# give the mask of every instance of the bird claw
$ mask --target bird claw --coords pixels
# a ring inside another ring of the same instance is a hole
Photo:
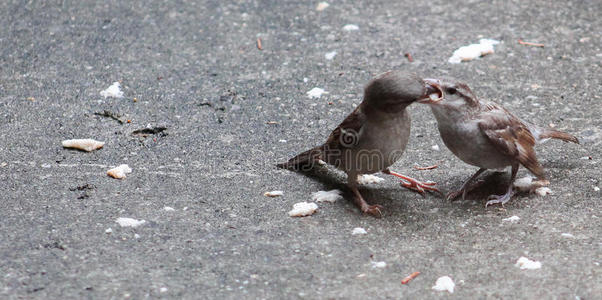
[[[380,205],[368,205],[370,206],[363,207],[362,210],[363,212],[371,215],[377,218],[381,218],[382,217],[382,213],[381,209],[384,209],[384,207]]]
[[[453,191],[448,193],[446,196],[446,200],[449,201],[455,201],[456,199],[457,198],[465,192],[462,190],[456,190],[458,191]]]
[[[441,194],[443,193],[433,186],[436,185],[436,182],[429,181],[425,182],[421,182],[416,180],[411,180],[413,181],[405,182],[400,182],[401,186],[416,192],[424,196],[425,194],[425,190],[430,191],[436,192]]]
[[[488,197],[488,201],[486,203],[485,207],[486,207],[490,206],[488,205],[501,204],[503,208],[503,205],[506,203],[510,200],[512,196],[512,192],[510,192],[503,195],[491,195]]]

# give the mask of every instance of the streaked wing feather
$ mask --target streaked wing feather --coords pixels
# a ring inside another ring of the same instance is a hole
[[[534,148],[535,143],[535,139],[526,125],[522,123],[519,119],[503,108],[492,103],[488,103],[484,108],[483,119],[479,124],[479,127],[485,136],[503,153],[518,160],[524,166],[540,179],[544,179],[544,172],[542,167],[538,162]]]

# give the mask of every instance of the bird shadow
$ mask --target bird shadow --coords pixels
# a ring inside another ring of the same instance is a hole
[[[484,206],[490,195],[501,195],[505,193],[511,183],[510,180],[510,172],[500,172],[495,171],[491,172],[486,172],[478,178],[481,182],[478,186],[466,193],[465,201],[462,201],[461,196],[453,201],[458,202],[463,202],[463,205],[468,206],[474,206],[475,200],[480,205]],[[506,205],[510,204],[520,198],[524,197],[526,194],[515,190],[511,201]],[[463,183],[459,181],[454,184],[454,190],[459,188]]]
[[[320,182],[325,190],[339,189],[343,192],[343,196],[347,201],[355,206],[354,201],[355,195],[347,185],[347,178],[344,174],[333,170],[326,166],[316,166],[308,170],[290,170],[318,182]],[[371,205],[378,204],[387,207],[391,205],[407,198],[391,197],[391,195],[396,195],[400,193],[403,193],[409,196],[417,193],[401,187],[397,188],[383,187],[379,187],[370,185],[359,185],[358,188],[364,199]],[[423,197],[428,197],[428,195],[423,195]]]

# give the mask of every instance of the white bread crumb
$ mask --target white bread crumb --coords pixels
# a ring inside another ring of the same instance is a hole
[[[114,82],[110,87],[100,92],[100,95],[104,97],[105,98],[109,97],[118,98],[123,98],[123,93],[120,89],[120,83],[118,82]]]
[[[271,197],[276,197],[281,196],[283,195],[283,191],[277,190],[276,191],[272,191],[266,192],[265,191],[264,196]]]
[[[327,191],[319,191],[315,193],[312,194],[312,200],[316,202],[326,202],[333,203],[337,201],[338,200],[343,198],[341,195],[341,191],[337,189],[333,189],[335,190]]]
[[[127,164],[123,164],[119,166],[114,168],[107,171],[107,175],[117,179],[121,179],[125,178],[127,173],[131,173],[133,171],[132,170]]]
[[[452,293],[454,292],[455,284],[451,278],[447,276],[443,276],[439,278],[438,278],[435,284],[436,285],[432,287],[433,290],[440,291],[449,291],[447,292]]]
[[[525,257],[520,257],[516,263],[515,266],[519,267],[521,270],[528,269],[532,270],[533,269],[540,269],[542,265],[541,262],[537,261],[533,261]]]
[[[294,205],[292,210],[288,212],[289,216],[294,217],[302,217],[312,215],[318,208],[317,204],[310,202],[301,202],[294,204]]]
[[[116,222],[122,227],[137,227],[145,223],[147,222],[144,220],[138,220],[131,218],[121,217],[116,220]]]
[[[89,152],[99,149],[103,147],[105,143],[103,142],[97,141],[93,139],[71,139],[67,140],[63,140],[62,142],[62,146],[66,148],[72,148],[81,150]]]

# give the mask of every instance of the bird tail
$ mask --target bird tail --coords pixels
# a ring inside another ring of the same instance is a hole
[[[558,139],[567,142],[572,142],[578,144],[579,144],[579,140],[574,136],[570,134],[563,132],[551,129],[543,129],[540,133],[539,132],[538,141],[544,141],[551,138],[552,139]]]
[[[579,140],[574,136],[570,134],[549,128],[543,128],[533,124],[529,123],[525,123],[535,139],[537,143],[543,143],[549,139],[558,139],[567,142],[571,142],[579,144]]]
[[[314,165],[321,157],[323,151],[321,146],[319,146],[306,151],[299,154],[286,162],[277,164],[276,167],[292,170],[306,170],[311,169]]]

